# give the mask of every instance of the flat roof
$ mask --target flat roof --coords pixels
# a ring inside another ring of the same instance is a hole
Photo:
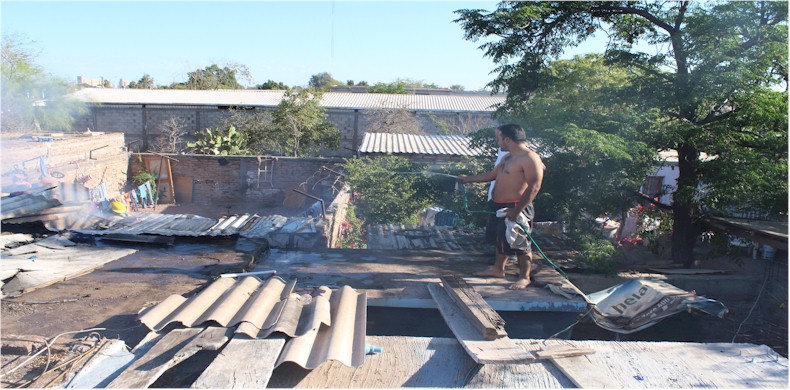
[[[101,104],[124,105],[165,105],[214,106],[250,106],[277,107],[286,92],[282,90],[190,90],[144,89],[84,88],[72,94],[76,99],[86,102]],[[337,92],[325,92],[322,97],[321,104],[324,108],[343,109],[353,109],[400,108],[412,110],[460,112],[493,112],[497,104],[504,103],[505,99],[503,95],[488,96],[484,95],[437,95],[391,94]]]

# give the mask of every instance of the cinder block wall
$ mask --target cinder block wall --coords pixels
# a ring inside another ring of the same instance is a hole
[[[127,134],[127,144],[132,151],[149,151],[155,145],[165,123],[172,118],[181,118],[186,125],[185,141],[194,141],[194,134],[207,128],[218,128],[223,119],[232,113],[228,109],[208,106],[156,106],[128,105],[108,106],[91,106],[89,113],[77,119],[74,125],[75,131],[83,131],[89,128],[94,131],[104,131],[123,132]],[[367,131],[371,130],[364,109],[330,109],[326,111],[327,119],[337,127],[341,134],[340,149],[321,151],[324,157],[346,157],[354,154]],[[496,125],[489,112],[460,112],[418,111],[413,113],[421,125],[423,131],[429,134],[440,134],[443,130],[474,129]],[[254,109],[272,112],[276,108],[268,107],[258,107]]]
[[[48,142],[35,141],[18,133],[7,133],[2,136],[2,182],[3,192],[14,188],[14,177],[10,173],[16,167],[25,172],[30,183],[34,185],[40,184],[50,186],[60,183],[74,183],[76,179],[79,184],[91,189],[102,182],[106,183],[107,197],[118,197],[122,192],[127,179],[129,155],[125,148],[125,138],[123,133],[111,133],[87,135],[81,134],[66,134]],[[65,177],[42,179],[41,162],[51,171],[62,173]]]
[[[321,167],[325,167],[337,171],[337,165],[344,159],[332,158],[300,158],[276,157],[260,166],[267,169],[271,176],[262,173],[259,182],[257,174],[259,167],[257,156],[221,156],[168,154],[167,156],[178,161],[171,161],[171,170],[174,178],[182,177],[192,181],[192,202],[197,204],[216,205],[238,202],[255,201],[248,189],[290,191],[305,182],[309,182],[308,192],[318,196],[312,187],[317,181],[333,181],[337,176]],[[130,160],[130,177],[138,174],[142,169],[141,159],[150,158],[160,158],[156,155],[148,153],[134,153]]]

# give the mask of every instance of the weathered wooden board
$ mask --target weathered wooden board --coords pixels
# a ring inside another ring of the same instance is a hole
[[[581,356],[590,354],[595,353],[595,350],[589,348],[554,347],[534,352],[537,359],[552,359],[570,357]]]
[[[2,292],[10,296],[15,296],[41,288],[91,272],[107,263],[136,252],[136,250],[121,248],[102,248],[75,246],[58,249],[52,249],[33,244],[29,244],[15,249],[22,255],[3,257],[3,268],[20,270],[10,281],[3,286]]]
[[[599,367],[595,365],[585,356],[575,356],[571,357],[550,357],[548,360],[552,362],[557,368],[579,388],[624,388],[611,374],[611,366]]]
[[[306,370],[294,364],[282,365],[276,369],[269,383],[269,388],[403,388],[407,387],[428,388],[558,388],[574,386],[549,361],[543,361],[527,364],[479,365],[473,361],[455,339],[393,336],[367,336],[367,343],[381,347],[382,353],[366,355],[364,364],[357,368],[353,368],[336,361],[328,361],[313,370]]]
[[[505,321],[473,288],[460,277],[455,275],[445,275],[440,278],[443,286],[447,293],[461,310],[466,314],[469,321],[480,333],[485,340],[493,340],[507,336],[505,329]]]
[[[228,328],[211,327],[206,329],[200,328],[176,329],[163,336],[150,350],[134,362],[106,387],[111,388],[145,388],[154,383],[165,371],[190,357],[201,350],[216,350],[226,343],[232,330]]]
[[[507,337],[500,338],[495,340],[485,340],[480,333],[468,320],[466,316],[449,296],[444,289],[436,284],[427,284],[428,288],[436,303],[445,321],[462,346],[469,354],[476,363],[483,364],[497,364],[523,362],[534,360],[534,356]]]
[[[236,335],[224,348],[211,364],[191,386],[193,388],[255,388],[259,389],[266,388],[278,357],[285,343],[285,339],[281,337],[266,339],[250,339],[243,335]]]
[[[717,388],[787,388],[788,382],[787,359],[780,356],[767,347],[748,344],[715,343],[711,344],[667,342],[562,341],[567,346],[593,348],[597,353],[584,356],[554,359],[554,363],[576,386],[584,388],[692,388],[698,387]]]

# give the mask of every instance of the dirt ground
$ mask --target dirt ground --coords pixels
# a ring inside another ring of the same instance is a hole
[[[136,320],[137,312],[174,294],[186,295],[197,290],[223,273],[240,272],[259,243],[244,239],[212,238],[178,238],[174,247],[135,245],[136,253],[108,264],[88,274],[33,291],[16,298],[3,298],[0,322],[1,337],[33,335],[50,339],[59,335],[58,344],[74,344],[88,336],[121,339],[130,347],[135,346],[149,331]],[[729,342],[741,322],[747,315],[750,304],[745,302],[733,310],[735,315],[726,320],[700,319],[690,315],[683,315],[659,325],[649,335],[624,337],[623,340],[636,340],[640,337],[652,337],[674,341]],[[753,314],[745,326],[741,326],[739,342],[749,342],[768,345],[787,357],[787,308],[783,307],[784,322],[769,326],[760,314]],[[1,377],[0,387],[17,387],[38,377],[46,364],[46,353],[10,374]],[[228,211],[191,205],[159,207],[157,212],[173,214],[190,213],[216,218]],[[590,323],[583,322],[574,329],[574,338],[612,340],[614,336]],[[23,363],[28,357],[2,351],[2,373],[6,373]],[[67,347],[56,352],[49,367],[53,367],[57,362],[80,353]],[[60,371],[55,371],[32,383],[32,387],[44,387]],[[243,207],[236,207],[231,213],[258,212],[260,216],[260,210],[245,211]],[[786,305],[787,299],[780,295],[776,301]],[[93,243],[93,237],[83,237],[84,243]],[[284,215],[294,214],[294,210],[282,209]],[[688,332],[678,332],[679,327],[690,328]],[[784,272],[788,272],[785,259]],[[771,299],[767,305],[775,305]]]

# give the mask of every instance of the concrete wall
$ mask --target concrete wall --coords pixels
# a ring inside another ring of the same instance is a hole
[[[338,176],[323,167],[338,171],[336,164],[341,163],[343,159],[318,158],[263,157],[259,166],[258,156],[228,156],[182,155],[171,154],[171,169],[174,180],[184,182],[191,186],[192,203],[219,206],[232,203],[258,203],[266,207],[280,207],[287,198],[294,202],[303,202],[308,205],[314,202],[290,191],[296,188],[320,197],[334,182]],[[130,161],[130,177],[139,173],[142,167],[141,161],[153,158],[162,158],[158,155],[147,153],[134,153]],[[176,200],[180,198],[176,184]],[[261,174],[257,176],[260,168]]]
[[[172,118],[179,118],[185,122],[187,134],[184,141],[193,141],[195,132],[202,131],[207,128],[219,127],[222,119],[232,114],[226,107],[192,106],[102,105],[104,106],[91,106],[89,112],[75,121],[74,128],[78,132],[83,130],[122,132],[127,134],[127,143],[130,151],[156,151],[155,146],[164,124]],[[490,112],[460,112],[418,111],[413,113],[420,124],[422,131],[428,134],[438,134],[448,131],[458,133],[495,125]],[[327,119],[339,129],[341,134],[341,144],[339,149],[322,151],[322,155],[327,157],[352,156],[370,125],[364,110],[344,109],[327,109]],[[255,110],[274,111],[273,107],[256,107]]]
[[[21,189],[16,183],[15,175],[11,173],[16,167],[28,177],[27,181],[34,186],[56,186],[61,183],[76,183],[80,186],[92,188],[103,182],[107,188],[107,196],[111,198],[119,196],[127,180],[128,161],[129,155],[125,148],[124,133],[113,133],[86,135],[75,134],[55,135],[51,141],[42,134],[38,141],[18,133],[7,133],[2,136],[2,192],[10,192]],[[61,176],[56,173],[64,174],[61,178],[43,176],[41,169],[41,156],[51,176]]]

